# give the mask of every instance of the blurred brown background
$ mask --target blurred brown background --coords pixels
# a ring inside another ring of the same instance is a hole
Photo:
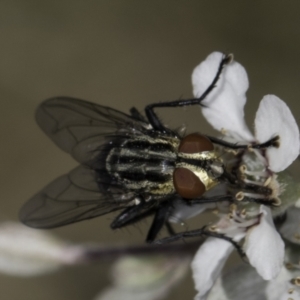
[[[26,0],[0,1],[0,129],[1,139],[0,158],[1,186],[0,193],[1,209],[0,214],[1,220],[16,220],[21,204],[54,178],[68,171],[77,164],[66,154],[61,151],[39,130],[34,120],[34,110],[43,99],[57,95],[67,95],[85,99],[126,111],[134,105],[141,110],[147,103],[192,97],[190,78],[192,69],[210,53],[216,50],[234,53],[236,60],[246,67],[250,81],[246,111],[247,120],[251,126],[259,101],[264,94],[274,93],[287,102],[295,116],[299,119],[300,79],[300,3],[296,1],[200,1],[160,1],[114,0],[110,1]],[[0,275],[1,299],[57,299],[70,299],[75,300],[92,299],[108,282],[108,264],[98,264],[94,266],[69,268],[57,273],[36,278],[17,278]],[[104,217],[55,230],[56,234],[71,241],[112,243],[117,240],[126,243],[140,243],[144,240],[149,222],[138,228],[133,227],[112,233],[108,226],[113,216]],[[167,123],[176,126],[186,123],[190,131],[211,131],[198,109],[177,109],[173,111],[161,111],[161,115]],[[188,278],[172,292],[169,299],[191,299],[194,294],[192,280]]]

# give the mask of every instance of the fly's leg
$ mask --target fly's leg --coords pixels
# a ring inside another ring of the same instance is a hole
[[[171,209],[173,207],[172,205],[172,201],[168,200],[170,201],[165,201],[161,203],[160,207],[158,208],[156,212],[151,226],[148,232],[148,234],[146,240],[147,243],[152,243],[155,239],[157,235],[164,225],[166,225],[168,230],[170,229],[170,224],[168,224],[167,219],[169,218]],[[171,234],[175,234],[172,228],[171,230]]]
[[[169,221],[166,221],[165,225],[168,232],[170,236],[177,234],[176,233],[171,224]]]
[[[161,203],[159,207],[153,205],[149,206],[149,204],[142,201],[141,203],[135,206],[129,207],[122,211],[115,219],[111,224],[111,228],[114,229],[121,228],[125,226],[134,224],[141,220],[145,219],[145,218],[155,214],[152,224],[147,235],[146,242],[151,243],[154,241],[157,235],[165,224],[170,235],[176,234],[167,220],[169,216],[172,205],[172,201],[165,201]]]
[[[130,113],[132,117],[138,120],[143,122],[147,122],[147,121],[143,115],[134,107],[133,106],[130,110]]]
[[[199,204],[210,203],[217,203],[225,201],[232,202],[233,202],[233,198],[232,195],[227,195],[223,196],[220,196],[209,198],[202,197],[198,199],[187,200],[186,203],[189,205]]]
[[[156,207],[151,206],[143,201],[141,201],[141,203],[137,205],[129,207],[123,210],[114,220],[110,225],[112,229],[115,229],[123,227],[128,225],[133,224],[149,216],[154,214],[156,211]]]
[[[264,149],[269,147],[273,147],[278,148],[279,146],[279,136],[276,136],[272,138],[266,142],[259,144],[253,144],[243,145],[236,143],[232,143],[225,141],[221,139],[206,135],[207,138],[213,143],[227,148],[234,149],[244,149],[246,150],[250,148],[255,149]]]
[[[154,244],[165,244],[173,242],[187,238],[200,237],[214,237],[222,239],[227,241],[231,243],[235,248],[239,254],[243,259],[245,258],[245,254],[240,245],[231,238],[223,234],[218,233],[207,230],[206,227],[204,227],[200,229],[183,232],[158,240],[155,241]]]
[[[229,55],[224,55],[221,61],[220,62],[217,72],[213,80],[206,90],[204,92],[199,98],[188,99],[184,100],[179,100],[167,102],[163,102],[151,104],[146,106],[145,111],[147,117],[149,122],[152,126],[154,130],[165,132],[169,130],[163,125],[154,111],[154,108],[159,107],[178,107],[196,105],[201,105],[201,103],[206,97],[214,88],[219,79],[223,69],[225,65],[229,64],[232,61],[233,57],[230,53]]]

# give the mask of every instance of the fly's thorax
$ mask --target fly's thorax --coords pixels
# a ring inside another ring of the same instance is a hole
[[[189,170],[195,174],[204,185],[206,191],[210,190],[213,187],[219,182],[218,178],[222,175],[224,171],[223,164],[222,160],[218,157],[215,151],[205,151],[198,153],[178,153],[178,160],[176,164],[176,168],[184,168]]]
[[[162,195],[174,194],[174,188],[172,180],[173,173],[177,156],[177,150],[180,139],[162,136],[153,136],[142,135],[122,139],[121,143],[115,143],[108,152],[105,163],[105,167],[110,176],[120,185],[128,190],[134,191],[147,194]]]
[[[182,197],[187,199],[191,199],[200,197],[218,183],[218,178],[224,173],[223,164],[215,152],[213,143],[205,136],[198,133],[193,133],[183,138],[180,143],[178,149],[178,155],[173,176],[173,181],[176,192]]]

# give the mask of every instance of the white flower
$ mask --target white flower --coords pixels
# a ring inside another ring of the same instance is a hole
[[[202,103],[206,106],[202,110],[204,116],[211,125],[216,129],[235,139],[236,142],[254,141],[254,138],[245,123],[243,109],[246,102],[246,98],[245,94],[249,86],[248,79],[245,69],[238,63],[233,61],[230,65],[226,66],[215,89],[210,93]],[[276,96],[272,95],[267,95],[262,99],[256,114],[255,123],[255,140],[261,143],[265,142],[277,135],[280,137],[280,148],[271,147],[267,149],[267,157],[269,169],[275,172],[279,172],[287,168],[298,156],[300,147],[299,130],[296,122],[290,110],[285,103]],[[223,53],[214,52],[208,56],[206,60],[196,67],[193,72],[192,77],[193,89],[195,97],[199,97],[211,83],[215,75],[220,62],[223,56]]]
[[[10,222],[0,223],[0,272],[11,275],[24,276],[33,276],[54,271],[64,265],[74,264],[82,258],[83,253],[81,247],[69,245],[55,237],[52,234],[29,228],[18,223]]]
[[[270,281],[265,281],[261,278],[248,266],[243,264],[230,270],[223,277],[218,279],[211,292],[208,297],[208,300],[241,300],[239,299],[248,300],[256,299],[275,300],[300,300],[300,289],[299,285],[300,279],[297,275],[297,272],[289,270],[283,267],[277,277]]]
[[[191,265],[193,273],[193,277],[195,282],[195,287],[198,293],[195,299],[200,300],[205,300],[210,289],[213,285],[216,280],[219,276],[222,269],[228,257],[233,249],[232,244],[222,239],[208,238],[204,244],[200,248],[196,254]]]
[[[153,255],[149,256],[140,256],[136,257],[132,256],[125,256],[116,261],[112,269],[112,277],[113,284],[94,298],[97,300],[115,300],[119,299],[128,300],[155,300],[164,299],[169,292],[169,291],[185,274],[188,268],[190,261],[190,257],[172,255],[168,256],[160,255]]]
[[[259,225],[252,227],[247,233],[246,240],[244,246],[245,252],[252,266],[254,266],[259,274],[266,280],[270,280],[276,277],[279,273],[283,264],[284,254],[284,244],[279,234],[276,230],[273,221],[270,208],[265,206],[261,205],[260,213],[261,213],[260,221]]]
[[[280,196],[284,193],[284,184],[278,181],[278,176],[274,173],[283,171],[298,157],[300,147],[299,130],[295,120],[290,110],[284,102],[274,95],[267,95],[262,99],[255,117],[255,135],[251,133],[244,120],[244,113],[243,109],[246,102],[245,94],[249,85],[245,69],[238,63],[234,61],[225,67],[215,87],[202,102],[203,106],[202,111],[204,116],[210,124],[224,135],[224,139],[233,143],[244,145],[263,144],[278,136],[279,145],[268,147],[263,150],[257,149],[244,150],[237,159],[233,154],[232,158],[237,164],[241,180],[245,183],[257,188],[252,191],[248,189],[242,190],[236,194],[236,200],[240,200],[240,204],[229,211],[223,209],[219,222],[212,227],[215,232],[226,235],[236,241],[245,236],[244,249],[250,263],[263,278],[267,280],[275,278],[279,273],[283,264],[284,250],[284,244],[274,225],[270,207],[258,204],[261,203],[280,206],[282,200]],[[196,299],[205,299],[207,294],[220,273],[223,265],[230,252],[231,246],[220,245],[229,242],[211,238],[205,242],[196,255],[192,264],[196,288],[199,292]],[[196,67],[192,75],[193,88],[195,97],[200,97],[214,79],[223,56],[221,53],[215,52],[208,56],[206,60]],[[244,198],[259,202],[245,204]],[[291,203],[281,205],[286,209]],[[205,265],[205,274],[202,270]]]

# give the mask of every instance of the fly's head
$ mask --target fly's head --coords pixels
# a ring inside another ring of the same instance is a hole
[[[222,160],[218,156],[211,141],[203,135],[197,133],[193,133],[182,139],[178,147],[178,157],[173,175],[173,181],[176,192],[184,198],[191,199],[200,197],[207,191],[214,187],[219,181],[219,177],[223,174],[224,170]]]

